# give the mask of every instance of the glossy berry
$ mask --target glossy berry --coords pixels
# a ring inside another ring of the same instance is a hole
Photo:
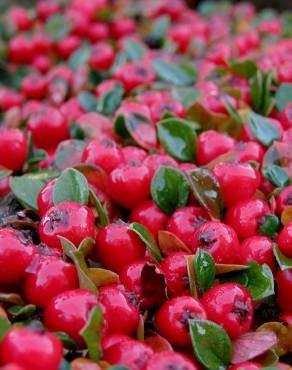
[[[119,166],[124,163],[124,158],[123,153],[120,147],[112,140],[105,139],[100,141],[96,140],[91,141],[85,148],[83,152],[82,158],[82,162],[95,165],[101,167],[105,172],[110,173]]]
[[[200,226],[196,231],[194,235],[194,242],[192,248],[194,252],[199,248],[210,254],[214,259],[216,263],[231,264],[235,263],[236,259],[236,255],[238,246],[238,239],[236,233],[233,228],[223,223],[215,221],[208,221]]]
[[[32,243],[30,239],[25,232],[20,231],[10,228],[2,228],[0,231],[0,285],[4,286],[8,285],[9,286],[19,283],[23,279],[26,270],[29,266],[32,261],[34,256],[36,252],[36,247]]]
[[[81,43],[81,41],[79,37],[75,35],[68,35],[58,42],[57,47],[57,52],[62,59],[66,59],[70,57],[70,56],[74,51],[80,47]]]
[[[272,240],[267,237],[263,236],[252,236],[252,237],[245,239],[240,245],[237,252],[237,259],[239,264],[247,264],[254,261],[261,265],[265,263],[274,271],[276,269],[274,253],[273,252],[273,244]]]
[[[159,334],[166,338],[172,345],[183,347],[191,343],[191,339],[188,331],[189,325],[189,319],[207,319],[207,315],[205,309],[197,299],[189,296],[181,296],[169,300],[164,303],[156,313],[155,320]]]
[[[68,334],[77,342],[80,347],[84,346],[83,340],[79,333],[80,331],[86,324],[91,311],[94,306],[98,305],[98,299],[96,295],[89,291],[84,289],[76,289],[74,290],[69,290],[59,294],[51,300],[44,310],[44,325],[51,331],[62,331]]]
[[[111,172],[108,183],[108,192],[111,198],[120,206],[127,209],[132,209],[136,207],[144,201],[150,197],[150,187],[151,177],[149,169],[144,165],[133,163],[122,165]]]
[[[24,98],[22,94],[9,88],[4,87],[0,87],[0,106],[1,110],[5,112],[14,107],[19,107],[22,105]]]
[[[187,264],[186,260],[187,254],[183,252],[179,252],[168,255],[166,258],[164,258],[161,264],[161,269],[165,275],[166,282],[167,286],[167,290],[170,297],[174,297],[182,295],[186,295],[190,294],[188,274],[187,268]]]
[[[227,332],[229,336],[233,339],[245,333],[250,329],[253,318],[253,302],[249,292],[241,285],[234,283],[225,283],[213,287],[205,293],[201,301],[208,315],[208,319],[213,321],[222,326]]]
[[[192,362],[192,361],[183,355],[177,352],[170,352],[164,351],[166,352],[162,352],[154,354],[144,367],[143,370],[165,370],[170,369],[177,370],[181,369],[186,370],[197,370],[197,368]]]
[[[133,231],[128,230],[128,224],[111,224],[99,230],[96,239],[96,254],[98,259],[102,264],[106,268],[116,272],[121,272],[122,268],[129,264],[140,260],[144,258],[145,250],[145,245]]]
[[[56,205],[57,206],[52,207],[46,212],[41,220],[39,227],[39,232],[41,241],[50,247],[53,248],[61,249],[61,243],[57,236],[64,237],[71,241],[77,248],[82,240],[88,237],[94,238],[95,234],[95,224],[94,215],[91,209],[76,202],[64,202]]]
[[[217,157],[229,151],[234,148],[236,141],[232,138],[225,134],[217,132],[213,130],[209,130],[200,134],[198,138],[196,158],[198,165],[204,165],[208,163]]]
[[[144,160],[143,164],[147,166],[150,171],[151,177],[153,177],[155,173],[159,168],[159,167],[163,165],[164,166],[177,167],[178,165],[176,161],[171,157],[169,155],[163,154],[150,154],[152,155],[148,155],[146,159]]]
[[[209,218],[207,214],[202,208],[196,207],[183,207],[185,208],[180,208],[175,211],[170,218],[167,225],[166,230],[174,234],[183,242],[190,248],[194,245],[194,234],[198,227],[205,223]]]
[[[48,182],[45,186],[39,193],[37,197],[37,202],[39,211],[42,217],[54,204],[53,203],[53,197],[52,195],[53,189],[56,183],[56,179],[52,179],[52,180]]]
[[[185,114],[185,111],[183,105],[179,102],[175,100],[170,98],[166,98],[155,102],[150,106],[151,116],[151,117],[154,122],[158,122],[159,120],[163,119],[163,116],[168,113],[178,117],[183,118]]]
[[[114,345],[121,342],[127,341],[131,341],[133,340],[130,336],[123,334],[108,334],[110,335],[103,336],[101,341],[101,345],[103,350],[104,351],[108,349]]]
[[[123,268],[119,275],[120,281],[128,292],[134,293],[139,299],[142,295],[141,274],[143,269],[147,262],[145,260],[141,261],[134,262],[128,265]]]
[[[28,144],[27,139],[24,133],[17,129],[8,129],[0,128],[0,166],[6,167],[6,168],[10,169],[15,172],[21,169],[27,157],[28,151]]]
[[[63,348],[59,339],[50,333],[40,333],[28,327],[19,327],[9,330],[8,332],[4,337],[0,347],[0,360],[2,365],[13,363],[19,365],[24,370],[39,370],[40,368],[43,370],[58,370],[63,357]]]
[[[63,292],[73,289],[77,289],[79,285],[78,275],[75,266],[63,261],[61,258],[53,256],[42,256],[39,260],[34,270],[27,272],[24,284],[24,290],[27,300],[27,301],[40,307],[45,308],[51,299]]]
[[[284,312],[291,312],[292,310],[292,303],[290,295],[286,293],[291,291],[292,283],[292,272],[291,268],[286,270],[278,270],[275,277],[277,284],[278,289],[277,294],[277,303],[280,309]]]
[[[260,365],[253,362],[247,361],[248,362],[243,362],[239,364],[234,365],[230,367],[229,366],[229,370],[243,370],[241,369],[250,370],[256,370],[261,368],[261,366]]]
[[[259,143],[252,141],[244,143],[245,142],[240,142],[235,146],[234,151],[238,159],[242,162],[254,161],[260,163],[262,162],[264,154],[264,151]]]
[[[232,163],[219,163],[213,168],[213,172],[218,179],[223,193],[225,207],[229,207],[241,201],[247,200],[251,198],[260,184],[260,179],[258,173],[252,166],[248,164]]]
[[[243,201],[236,204],[232,207],[228,209],[225,218],[225,222],[235,230],[240,240],[241,239],[245,239],[253,236],[258,234],[258,230],[266,214],[270,213],[270,209],[265,201],[258,199],[250,199],[252,200]]]
[[[29,99],[41,99],[45,97],[47,90],[47,83],[46,78],[41,75],[36,74],[32,74],[27,76],[22,80],[21,86],[21,90],[24,96]]]
[[[123,155],[126,163],[128,163],[134,161],[138,163],[142,163],[143,161],[147,156],[147,155],[146,151],[141,148],[140,148],[133,146],[127,146],[122,148]]]
[[[39,147],[45,149],[52,149],[56,147],[60,142],[69,138],[69,126],[67,121],[63,115],[56,109],[51,107],[44,107],[37,112],[33,113],[29,118],[26,126],[27,130],[31,132],[34,144]]]
[[[27,37],[22,34],[19,34],[10,39],[8,47],[8,54],[10,61],[11,61],[18,64],[27,64],[31,62],[35,54],[34,47],[32,43]]]
[[[277,212],[280,216],[286,207],[292,206],[292,185],[290,185],[281,190],[277,197]]]
[[[152,200],[147,200],[139,205],[135,208],[133,210],[130,215],[130,220],[133,222],[137,222],[141,224],[147,228],[149,232],[151,232],[154,237],[157,237],[159,231],[164,230],[168,219],[167,215],[162,212]]]
[[[289,222],[289,223],[285,225],[278,236],[277,241],[278,247],[283,254],[287,257],[292,258],[292,222]]]
[[[110,334],[119,333],[129,335],[133,334],[137,329],[139,322],[139,312],[137,308],[130,301],[127,297],[126,293],[122,285],[116,285],[114,284],[112,285],[105,286],[100,289],[98,298],[100,303],[105,307],[106,315],[106,319],[108,323],[107,333]]]
[[[128,367],[132,370],[142,370],[143,367],[151,357],[153,354],[153,350],[147,345],[142,342],[137,341],[133,340],[131,341],[123,341],[112,346],[105,351],[103,358],[103,360],[111,364],[122,364]]]

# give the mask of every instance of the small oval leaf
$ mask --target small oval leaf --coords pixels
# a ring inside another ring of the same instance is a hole
[[[274,243],[273,248],[274,254],[279,266],[281,270],[292,269],[292,259],[287,257],[281,253],[281,252],[278,247],[276,243]]]
[[[266,146],[270,146],[275,140],[279,140],[281,136],[279,129],[267,118],[253,112],[250,112],[248,116],[248,124],[253,134],[259,142]]]
[[[198,249],[195,255],[194,259],[194,263],[195,279],[198,286],[201,292],[201,293],[205,293],[209,288],[211,288],[214,283],[215,275],[215,264],[214,260],[211,255],[201,249]]]
[[[99,217],[99,223],[101,227],[104,227],[108,225],[109,223],[109,219],[108,215],[106,211],[102,205],[100,201],[94,192],[90,189],[89,192],[90,197],[94,205]]]
[[[88,272],[90,278],[97,288],[110,284],[119,283],[119,275],[115,273],[112,271],[101,268],[90,268],[89,267]]]
[[[248,278],[248,283],[247,288],[250,292],[254,301],[258,301],[268,297],[274,294],[274,279],[273,274],[270,268],[267,264],[260,265],[255,262],[251,262],[248,269],[242,273],[246,273]]]
[[[191,254],[191,250],[174,234],[168,231],[162,230],[161,229],[158,233],[158,241],[159,249],[164,256],[167,256],[173,253],[178,252],[185,252]]]
[[[284,226],[290,222],[292,221],[292,206],[288,206],[290,207],[286,207],[283,211],[281,215],[281,222],[283,226],[284,224]]]
[[[152,66],[158,77],[161,80],[168,83],[179,86],[186,86],[191,85],[196,82],[197,76],[197,71],[193,66],[189,65],[181,64],[177,64],[161,60],[155,60],[152,62]]]

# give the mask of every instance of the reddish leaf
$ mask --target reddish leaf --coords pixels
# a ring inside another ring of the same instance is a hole
[[[149,345],[155,353],[163,352],[165,351],[172,352],[173,350],[173,349],[170,343],[164,338],[159,335],[154,335],[145,339],[145,343]]]
[[[277,336],[274,332],[270,330],[255,332],[250,332],[245,334],[241,336],[233,342],[233,355],[231,360],[232,364],[237,364],[243,362],[248,361],[262,354],[268,350],[273,346],[277,344],[278,340]]]
[[[108,177],[104,170],[94,165],[84,164],[79,164],[74,167],[74,168],[83,174],[86,178],[88,182],[88,183],[93,185],[97,188],[105,192],[107,192],[107,187]]]
[[[83,115],[79,117],[76,121],[86,132],[87,136],[91,139],[97,139],[99,140],[111,138],[111,139],[115,139],[115,136],[113,130],[111,121],[106,117],[98,113],[92,112]]]
[[[165,276],[159,269],[158,267],[153,264],[147,263],[143,268],[141,274],[141,279],[142,295],[141,304],[144,308],[148,308],[159,305],[164,302],[167,297]]]
[[[174,234],[170,232],[166,231],[159,231],[158,236],[159,248],[163,255],[167,256],[173,253],[178,252],[182,252],[191,253],[191,250]]]

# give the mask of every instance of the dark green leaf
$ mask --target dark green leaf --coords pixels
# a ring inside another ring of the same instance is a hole
[[[202,168],[198,168],[189,172],[189,175],[194,196],[201,205],[202,207],[206,209],[212,218],[218,220],[222,219],[224,207],[222,191],[218,180],[214,174],[210,171],[206,169]]]
[[[80,333],[84,340],[87,346],[90,358],[94,361],[99,361],[101,352],[101,337],[103,325],[103,316],[101,308],[99,306],[95,306],[92,310],[89,317],[88,321],[85,327],[81,331]]]
[[[101,113],[102,114],[109,116],[111,115],[118,109],[121,104],[124,93],[124,90],[121,84],[117,83],[114,89],[102,95],[97,104],[97,111]]]
[[[292,269],[292,259],[287,257],[281,253],[281,252],[278,247],[277,244],[274,243],[273,249],[275,257],[281,270]]]
[[[157,128],[158,126],[158,135],[160,142],[166,151],[173,157],[178,160],[182,162],[194,162],[195,158],[196,150],[197,135],[191,122],[184,120],[176,118],[169,118],[159,122]]]
[[[10,321],[7,319],[3,317],[0,317],[0,342],[1,342],[4,336],[9,329],[10,329],[11,325]]]
[[[290,185],[291,181],[289,176],[287,172],[281,167],[277,165],[270,165],[270,166],[263,169],[263,174],[269,181],[271,183],[275,186],[279,188],[283,188],[289,185]]]
[[[89,193],[90,197],[93,202],[98,214],[99,218],[99,222],[102,227],[103,227],[109,224],[109,219],[107,214],[105,210],[100,201],[93,191],[90,188]]]
[[[275,102],[277,109],[281,112],[285,109],[286,105],[290,102],[292,102],[292,83],[282,83],[278,88],[275,95]]]
[[[156,39],[161,40],[165,37],[168,30],[170,26],[170,19],[168,15],[164,15],[157,18],[155,19],[152,24],[152,28],[151,33],[147,36],[150,36]]]
[[[65,16],[61,14],[57,14],[49,17],[46,22],[44,26],[44,30],[43,30],[46,35],[53,39],[53,41],[57,42],[59,41],[69,34],[70,30],[71,30],[71,26],[69,22],[65,17]]]
[[[265,218],[263,225],[262,223],[259,229],[260,233],[266,236],[273,237],[279,229],[280,227],[280,222],[277,216],[271,214],[267,214],[266,213]]]
[[[8,311],[11,315],[15,317],[22,316],[31,316],[36,310],[36,306],[32,304],[27,304],[29,305],[23,306],[16,305],[9,308]]]
[[[186,109],[190,108],[194,102],[196,100],[200,97],[201,93],[200,90],[198,90],[192,87],[176,87],[172,89],[171,94],[173,98],[181,102]]]
[[[12,192],[20,203],[22,204],[24,208],[30,208],[38,211],[37,198],[39,193],[45,185],[44,181],[36,178],[33,178],[28,175],[25,175],[17,177],[10,177],[10,187]]]
[[[30,156],[27,160],[27,165],[30,166],[34,165],[46,159],[47,157],[47,152],[45,150],[41,149],[35,149],[37,150],[33,150],[32,154]]]
[[[247,78],[251,78],[257,71],[257,66],[254,60],[245,60],[241,62],[232,62],[230,66],[231,67],[231,71],[233,74]]]
[[[243,123],[242,119],[236,109],[229,103],[227,99],[223,99],[224,105],[230,116],[233,120],[239,127],[239,130],[241,130],[243,125]]]
[[[238,272],[233,272],[222,275],[220,275],[220,281],[221,283],[234,282],[242,285],[245,287],[249,286],[248,285],[248,277],[245,271],[240,271]]]
[[[215,264],[214,260],[211,255],[201,249],[198,249],[195,255],[194,259],[194,263],[195,279],[198,286],[201,292],[204,293],[210,288],[211,288],[214,283],[215,275]]]
[[[249,262],[249,269],[243,272],[247,274],[248,278],[248,283],[247,288],[250,292],[254,301],[258,301],[270,296],[274,294],[274,279],[273,274],[271,270],[267,264],[259,265],[255,262]]]
[[[97,104],[97,100],[95,96],[91,93],[88,91],[83,91],[78,94],[79,103],[83,109],[87,112],[97,111],[96,110]]]
[[[132,61],[140,60],[144,56],[145,52],[145,47],[140,43],[133,41],[130,39],[126,39],[125,44],[125,53],[126,53],[129,60]]]
[[[230,338],[222,327],[211,321],[207,320],[190,320],[189,327],[194,352],[199,361],[209,370],[222,370],[228,368],[232,355],[232,344]]]
[[[87,63],[89,59],[90,53],[90,49],[88,45],[84,45],[75,51],[73,53],[70,57],[69,62],[69,66],[70,66],[72,70],[76,70],[81,66]]]
[[[54,332],[53,334],[60,339],[66,349],[71,349],[69,350],[75,351],[79,348],[78,347],[76,343],[67,333],[63,332]]]
[[[159,79],[165,82],[179,86],[186,86],[191,85],[196,82],[197,74],[195,68],[189,65],[185,64],[181,64],[181,65],[160,60],[154,60],[152,64],[153,68],[155,71]]]
[[[70,124],[70,136],[72,139],[83,140],[85,139],[86,135],[85,131],[81,126],[80,124],[71,121]]]
[[[89,189],[87,180],[83,174],[73,168],[68,168],[63,171],[61,175],[57,180],[52,192],[53,200],[55,205],[59,203],[69,201],[73,201],[78,202],[82,204],[87,204],[89,195]]]
[[[292,12],[288,10],[282,13],[282,19],[281,24],[282,32],[282,36],[285,38],[291,39],[292,37]]]
[[[11,175],[12,174],[12,170],[8,169],[4,168],[6,169],[1,168],[3,169],[0,169],[0,180],[1,180]]]
[[[281,136],[279,129],[267,118],[253,112],[250,112],[248,118],[248,124],[253,134],[259,142],[266,146],[270,146],[275,140],[279,140]]]
[[[161,166],[156,172],[152,180],[151,185],[151,191],[152,197],[157,206],[164,212],[169,216],[173,213],[175,209],[186,206],[188,200],[190,189],[186,176],[182,172],[175,168],[165,166]]]
[[[272,98],[270,93],[272,81],[272,73],[265,73],[258,69],[251,82],[250,89],[250,93],[251,97],[252,107],[254,111],[267,117],[273,109],[274,101]]]
[[[55,162],[54,160],[55,165],[58,169],[62,170],[75,165],[76,163],[75,157],[76,159],[80,158],[79,153],[81,153],[83,150],[86,144],[84,141],[75,139],[71,139],[70,142],[66,141],[66,143],[60,143],[57,148],[55,156]]]
[[[132,222],[128,227],[128,229],[132,231],[138,235],[140,239],[144,242],[147,248],[149,249],[153,256],[156,261],[156,262],[160,263],[162,259],[162,257],[158,248],[155,240],[151,233],[142,225],[136,222]]]

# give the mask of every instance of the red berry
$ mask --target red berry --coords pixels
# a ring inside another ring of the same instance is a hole
[[[89,291],[84,289],[74,289],[76,290],[71,290],[61,293],[52,299],[46,307],[44,313],[44,325],[51,331],[62,331],[70,335],[74,341],[76,341],[80,347],[84,346],[83,338],[80,335],[80,331],[86,324],[91,311],[98,303],[98,299],[96,295]]]
[[[215,322],[223,327],[231,338],[234,339],[245,333],[250,329],[253,318],[253,302],[249,292],[241,285],[234,283],[225,283],[213,287],[205,293],[201,301],[207,313],[209,319]]]
[[[170,255],[163,259],[161,265],[161,269],[165,275],[167,287],[168,292],[171,297],[174,297],[182,295],[186,295],[190,294],[188,275],[186,258],[187,254],[183,252],[177,252]]]
[[[46,78],[41,75],[36,74],[32,74],[27,76],[22,80],[21,87],[22,93],[29,99],[42,99],[45,95],[47,91],[47,83]]]
[[[106,268],[119,273],[126,265],[143,259],[145,254],[145,245],[133,231],[128,230],[128,225],[124,224],[111,224],[99,230],[96,239],[96,253],[99,260],[103,265]]]
[[[58,370],[63,357],[63,347],[59,339],[50,333],[40,333],[28,327],[17,327],[8,331],[1,342],[0,353],[1,364],[4,365],[12,363],[19,365],[25,370],[50,370]]]
[[[253,362],[252,362],[246,361],[248,362],[239,363],[241,364],[234,365],[228,368],[230,370],[243,370],[241,369],[248,370],[256,370],[261,368],[261,366]]]
[[[38,17],[40,20],[45,21],[48,17],[53,15],[59,12],[60,8],[60,4],[59,6],[58,2],[52,1],[48,2],[44,0],[37,2],[36,8]]]
[[[19,283],[22,279],[24,277],[26,269],[28,268],[36,252],[36,248],[35,247],[25,233],[11,228],[4,228],[0,230],[0,285],[4,286],[8,285],[9,286]]]
[[[201,225],[196,231],[194,235],[194,241],[192,247],[194,252],[199,248],[204,250],[210,254],[214,259],[216,263],[231,264],[236,263],[236,255],[238,248],[238,238],[233,228],[223,223],[215,221],[210,221]]]
[[[262,220],[266,214],[270,213],[270,209],[265,201],[258,199],[253,199],[240,202],[228,209],[225,218],[225,222],[235,230],[240,240],[241,239],[245,239],[253,236],[258,234],[258,229]]]
[[[291,268],[286,270],[279,270],[276,275],[275,278],[277,282],[278,290],[277,299],[277,303],[280,309],[284,312],[291,312],[292,310],[292,302],[290,294],[287,293],[291,291],[292,285],[292,272]]]
[[[105,336],[104,336],[101,341],[101,345],[104,352],[105,351],[114,345],[121,342],[127,341],[131,341],[133,340],[130,336],[123,334],[110,334]]]
[[[109,36],[109,27],[106,23],[98,22],[94,22],[96,23],[92,23],[87,32],[87,35],[91,42],[94,43],[106,40]]]
[[[179,102],[171,98],[167,98],[165,99],[156,101],[150,106],[151,116],[153,122],[157,122],[162,119],[163,119],[163,116],[167,113],[183,118],[185,114],[185,110],[182,104]]]
[[[120,206],[127,209],[132,209],[136,207],[144,201],[146,201],[150,196],[150,186],[151,178],[149,169],[145,165],[133,163],[129,164],[122,165],[111,172],[108,183],[108,191],[111,198]]]
[[[145,165],[149,168],[151,176],[152,177],[160,166],[165,166],[176,167],[179,165],[178,164],[173,158],[168,155],[164,154],[152,154],[147,156],[143,163]]]
[[[0,131],[0,166],[6,167],[6,168],[10,169],[15,172],[21,169],[27,157],[28,151],[28,145],[27,140],[25,134],[21,130],[17,129],[8,129],[2,128]]]
[[[80,47],[81,43],[81,41],[79,37],[75,35],[68,35],[58,42],[57,47],[57,51],[59,55],[62,59],[68,59],[73,52]]]
[[[27,64],[31,62],[35,54],[34,47],[33,43],[24,35],[23,34],[19,34],[10,39],[8,46],[8,54],[10,61],[19,64]]]
[[[280,216],[284,209],[290,206],[292,206],[292,185],[290,185],[281,190],[277,197],[277,212]]]
[[[52,179],[54,180],[49,181],[45,186],[39,193],[37,199],[38,208],[41,215],[42,216],[52,207],[54,206],[52,196],[53,189],[56,183],[56,179]]]
[[[137,222],[141,224],[147,228],[152,234],[156,238],[160,230],[164,230],[167,222],[168,218],[156,205],[152,200],[147,200],[139,205],[135,208],[133,210],[130,215],[130,220],[133,222]]]
[[[43,308],[45,308],[52,298],[65,291],[78,288],[79,284],[77,272],[74,265],[64,262],[61,258],[53,256],[45,256],[40,258],[35,269],[27,273],[24,284],[24,290],[27,300],[31,303]]]
[[[24,99],[22,94],[19,93],[9,88],[4,87],[0,87],[0,106],[1,110],[5,112],[14,107],[20,107],[22,104]]]
[[[110,31],[114,39],[115,38],[121,38],[134,32],[137,26],[135,20],[131,18],[126,18],[125,17],[118,19],[114,20],[111,24]]]
[[[209,130],[202,133],[198,136],[197,151],[196,157],[198,165],[204,165],[208,163],[217,157],[229,151],[234,148],[236,141],[232,138],[225,134],[217,132],[213,130]]]
[[[127,340],[118,343],[110,347],[105,351],[104,355],[103,360],[111,364],[122,364],[128,367],[132,370],[142,370],[143,367],[151,357],[153,354],[153,350],[147,345],[141,342],[133,340],[129,341]]]
[[[95,70],[100,71],[109,69],[114,59],[114,52],[112,47],[108,44],[104,42],[100,42],[92,46],[89,61],[90,66]]]
[[[127,291],[133,293],[139,298],[141,297],[142,293],[141,278],[141,274],[144,267],[147,262],[144,260],[145,261],[140,261],[134,262],[128,265],[123,268],[119,275],[120,281],[124,286]]]
[[[132,162],[133,161],[138,163],[142,163],[147,156],[147,155],[146,151],[140,148],[133,146],[127,146],[122,148],[123,155],[126,163]]]
[[[98,298],[101,303],[105,309],[105,317],[108,324],[107,333],[110,334],[119,333],[129,335],[133,334],[137,329],[139,322],[139,312],[137,308],[133,305],[127,297],[126,293],[122,285],[113,284],[105,286],[100,289]]]
[[[26,127],[27,127],[27,130],[31,132],[34,144],[39,147],[45,149],[52,149],[56,147],[60,142],[69,138],[69,127],[68,122],[65,118],[57,109],[50,107],[43,107],[40,111],[32,113],[28,119]]]
[[[13,6],[8,13],[8,17],[9,21],[12,25],[12,27],[14,26],[17,31],[25,31],[29,30],[32,26],[33,25],[33,21],[31,16],[28,10],[20,6]]]
[[[260,184],[260,178],[258,172],[250,165],[246,163],[245,164],[235,163],[220,163],[214,166],[213,171],[217,178],[220,184],[223,194],[225,207],[229,207],[241,201],[247,200],[251,198]]]
[[[39,227],[39,232],[41,241],[50,247],[53,248],[61,249],[61,243],[57,236],[62,236],[68,239],[77,247],[81,243],[83,239],[89,237],[94,238],[95,234],[95,224],[94,215],[91,209],[76,202],[64,202],[58,204],[47,211],[41,220]]]
[[[241,142],[239,143],[235,146],[234,151],[236,155],[241,162],[255,161],[259,163],[261,163],[263,159],[264,153],[264,151],[262,147],[259,143],[252,141],[248,142],[245,142],[247,143]]]
[[[281,252],[287,257],[292,258],[292,222],[288,222],[290,223],[286,224],[278,236],[277,241],[278,246]]]
[[[154,354],[144,367],[143,370],[165,370],[170,369],[177,370],[181,369],[184,370],[197,370],[197,368],[188,358],[181,354],[176,352],[170,352],[164,351],[166,352],[162,352]]]
[[[94,140],[90,142],[85,148],[83,152],[82,158],[82,162],[92,164],[101,167],[105,172],[110,173],[116,168],[124,163],[123,153],[120,147],[113,141],[108,139],[102,140]]]
[[[171,344],[182,347],[191,344],[191,339],[189,333],[189,319],[207,319],[207,315],[204,308],[198,300],[189,296],[181,296],[169,300],[164,303],[156,313],[156,323],[159,334],[166,338]]]
[[[292,127],[292,102],[291,102],[287,104],[285,108],[281,114],[280,119],[282,124],[285,129],[288,129]]]

